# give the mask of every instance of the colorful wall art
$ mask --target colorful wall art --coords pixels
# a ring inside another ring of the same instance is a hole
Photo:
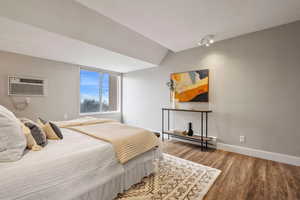
[[[209,71],[210,70],[207,69],[203,70],[191,71],[187,72],[175,73],[171,74],[171,83],[174,89],[170,92],[174,92],[171,96],[175,98],[178,102],[208,102],[209,94]]]

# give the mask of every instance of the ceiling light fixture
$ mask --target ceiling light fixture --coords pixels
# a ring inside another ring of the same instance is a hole
[[[201,41],[197,43],[199,46],[204,46],[208,47],[215,42],[214,41],[215,36],[211,34],[209,35],[207,35],[202,38]]]

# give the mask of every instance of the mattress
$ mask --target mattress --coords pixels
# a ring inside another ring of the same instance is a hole
[[[107,200],[123,190],[128,189],[129,185],[138,182],[142,177],[147,175],[153,171],[152,160],[159,156],[156,150],[152,150],[143,154],[123,165],[118,162],[114,151],[112,145],[106,142],[94,139],[88,136],[66,129],[62,129],[64,137],[63,141],[50,140],[48,145],[42,150],[37,152],[30,151],[25,153],[22,159],[16,162],[8,163],[0,163],[0,200],[7,200],[19,199],[26,200],[45,200],[53,199],[57,200],[80,199],[92,199],[87,197],[91,190],[95,198]],[[116,188],[109,188],[118,183],[111,181],[121,181]],[[108,187],[110,182],[114,184]]]

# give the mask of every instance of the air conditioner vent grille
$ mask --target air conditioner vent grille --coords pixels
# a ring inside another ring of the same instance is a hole
[[[11,94],[14,95],[43,95],[43,86],[41,85],[33,85],[17,84],[11,84]]]
[[[20,96],[45,96],[45,80],[36,78],[32,78],[16,77],[9,77],[8,80],[8,85],[9,85],[8,89],[8,93],[9,95]]]
[[[25,83],[30,83],[43,84],[43,80],[32,79],[28,79],[20,78],[20,82]]]

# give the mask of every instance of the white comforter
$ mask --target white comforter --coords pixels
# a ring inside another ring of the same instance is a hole
[[[99,185],[114,177],[118,176],[124,172],[124,166],[118,163],[112,146],[111,144],[97,140],[85,135],[76,133],[70,130],[63,129],[64,140],[58,141],[49,141],[49,143],[42,151],[36,152],[27,152],[22,159],[16,162],[8,163],[0,163],[0,200],[27,199],[35,200],[52,199],[58,200],[61,199],[73,199],[77,196],[81,195],[92,187]]]

